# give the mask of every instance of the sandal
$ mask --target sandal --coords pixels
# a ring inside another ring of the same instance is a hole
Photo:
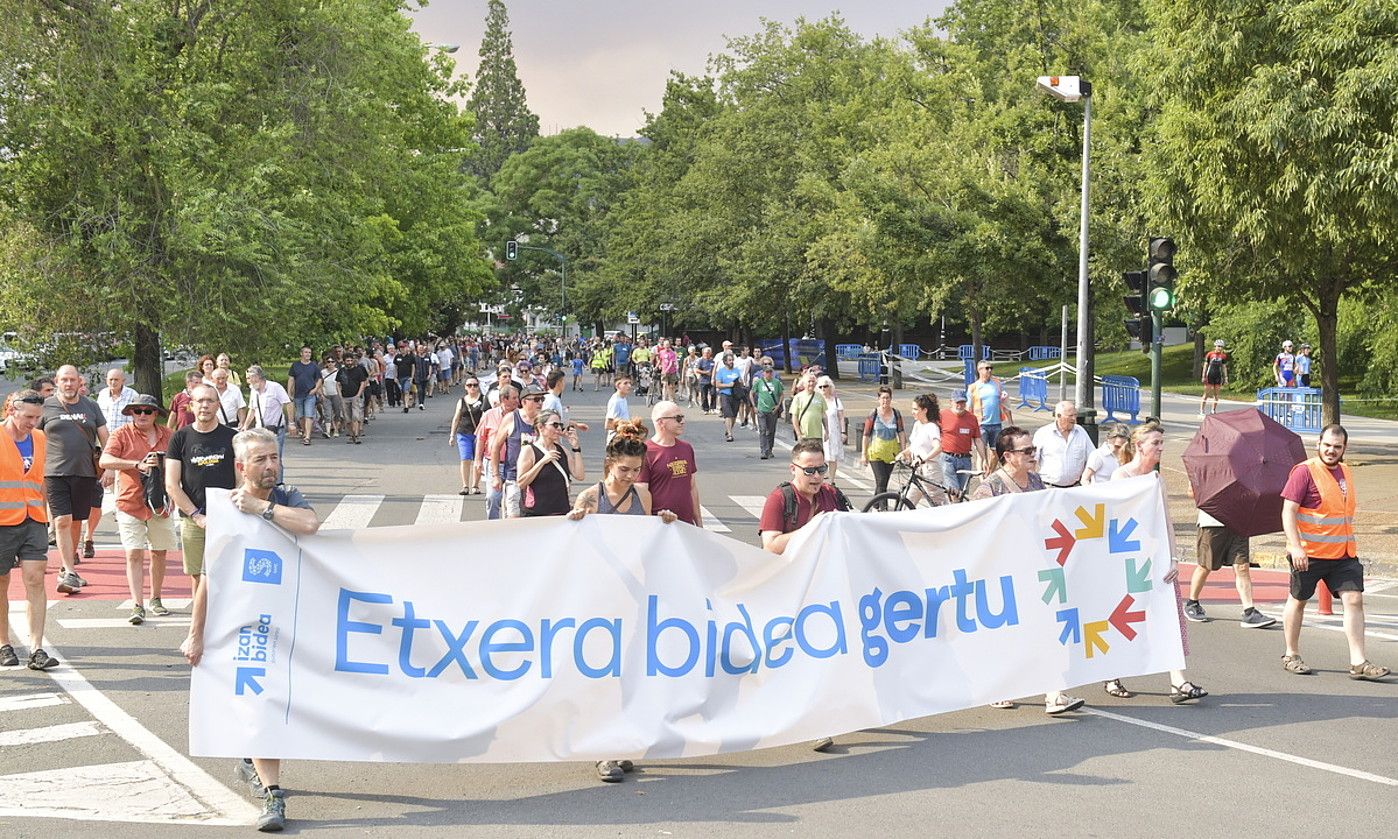
[[[1119,679],[1114,679],[1104,683],[1103,688],[1107,694],[1117,698],[1133,698],[1136,694],[1130,690],[1126,689]]]
[[[1304,662],[1299,655],[1283,655],[1282,660],[1283,668],[1288,672],[1299,675],[1310,675],[1312,671]]]
[[[990,708],[1003,710],[1014,709],[1016,706],[1015,702],[1011,700],[1002,700],[1000,701],[992,702],[989,706]]]
[[[1195,701],[1209,695],[1208,692],[1187,680],[1178,686],[1174,685],[1171,686],[1170,697],[1171,702],[1175,704],[1181,704],[1186,702]]]
[[[1351,665],[1349,669],[1349,675],[1351,679],[1374,681],[1380,680],[1388,676],[1391,672],[1388,668],[1375,665],[1366,659],[1365,661],[1358,665]]]

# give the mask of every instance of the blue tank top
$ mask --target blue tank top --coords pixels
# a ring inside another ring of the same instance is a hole
[[[609,501],[604,484],[600,481],[597,485],[598,493],[598,513],[605,514],[615,514],[646,515],[644,508],[639,499],[635,486],[631,486],[618,504],[614,507]],[[627,502],[627,499],[634,499],[631,505],[626,511],[619,511],[618,507]]]

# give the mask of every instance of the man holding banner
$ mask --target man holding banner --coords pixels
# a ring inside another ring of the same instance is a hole
[[[315,512],[299,491],[291,487],[277,485],[280,468],[277,437],[264,427],[240,432],[233,440],[234,464],[240,483],[230,494],[230,501],[239,512],[257,516],[295,535],[312,535],[318,530],[320,523]],[[279,785],[280,760],[252,758],[243,760],[238,767],[238,776],[247,783],[253,794],[263,799],[263,812],[257,823],[259,831],[274,832],[283,830],[285,818],[284,792]],[[180,649],[191,666],[198,666],[203,655],[203,636],[208,609],[207,576],[201,574],[194,597],[189,634]]]

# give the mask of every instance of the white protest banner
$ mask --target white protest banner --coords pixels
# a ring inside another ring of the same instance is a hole
[[[1174,586],[1161,580],[1169,567],[1168,533],[1159,480],[1150,476],[1071,490],[1039,492],[908,513],[823,515],[799,533],[782,557],[697,528],[643,517],[592,515],[577,523],[559,518],[326,532],[300,540],[231,507],[225,492],[210,493],[207,649],[192,678],[190,753],[201,756],[424,762],[495,762],[684,757],[778,746],[1026,695],[1184,666]]]

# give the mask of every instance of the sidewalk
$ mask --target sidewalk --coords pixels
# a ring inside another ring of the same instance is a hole
[[[1342,416],[1342,422],[1350,433],[1349,462],[1360,494],[1356,533],[1361,555],[1371,576],[1398,578],[1398,421]],[[1168,441],[1162,464],[1175,529],[1177,554],[1182,561],[1195,560],[1196,510],[1189,501],[1181,455],[1200,424],[1197,397],[1166,393],[1162,398],[1162,412]],[[845,405],[853,447],[859,424],[875,404],[876,383],[860,382],[855,362],[841,362],[837,392]],[[933,373],[925,377],[945,383],[932,384],[905,378],[905,388],[895,391],[895,405],[911,423],[911,398],[928,391],[937,395],[943,407],[949,407],[949,395],[960,388],[961,380]],[[1254,561],[1268,568],[1286,568],[1285,537],[1279,533],[1251,539]],[[1032,432],[1051,422],[1051,413],[1015,408],[1014,422]],[[1249,407],[1250,403],[1222,401],[1219,408],[1229,410]],[[937,368],[945,370],[950,365],[918,363],[914,369]],[[1314,434],[1304,439],[1309,452],[1315,446]],[[1008,384],[1012,405],[1017,405],[1014,384]],[[1050,387],[1050,405],[1057,393],[1056,385]]]

